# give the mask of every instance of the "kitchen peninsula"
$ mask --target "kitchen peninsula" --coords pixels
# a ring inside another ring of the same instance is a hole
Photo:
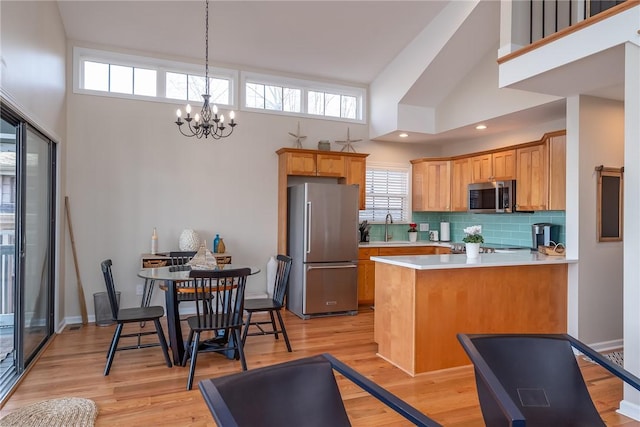
[[[471,259],[462,254],[407,256],[375,256],[370,259],[375,262],[375,308],[374,339],[378,346],[378,355],[411,375],[470,364],[456,337],[456,333],[567,333],[567,265],[578,261],[556,256],[548,256],[535,252],[504,253],[481,254],[479,258]]]

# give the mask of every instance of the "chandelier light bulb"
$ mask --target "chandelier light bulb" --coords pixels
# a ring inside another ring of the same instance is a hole
[[[224,115],[221,115],[220,118],[220,123],[223,124],[224,122]]]
[[[195,121],[197,124],[200,120],[200,116],[197,112],[195,115]]]
[[[181,110],[179,109],[178,108],[176,114],[178,118],[181,118]]]
[[[189,115],[191,112],[191,108],[190,104],[187,104],[185,108],[187,114]]]
[[[218,109],[217,104],[216,106],[214,103],[213,108],[212,110],[214,114],[217,114],[218,113]]]
[[[234,111],[230,111],[229,116],[231,120],[234,120],[235,116],[235,115]]]

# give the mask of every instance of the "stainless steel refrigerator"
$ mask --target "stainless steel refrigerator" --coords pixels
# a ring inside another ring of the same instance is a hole
[[[321,315],[357,314],[358,207],[359,190],[357,185],[348,185],[317,183],[305,183],[288,188],[288,253],[293,259],[290,274],[287,301],[288,309],[303,319]]]

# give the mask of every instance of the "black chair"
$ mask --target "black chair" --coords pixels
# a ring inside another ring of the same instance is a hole
[[[607,359],[583,343],[566,334],[551,334],[547,335],[521,334],[474,335],[458,334],[458,339],[474,365],[478,395],[485,424],[489,426],[605,426],[591,399],[572,348],[576,349],[636,389],[640,390],[640,379]]]
[[[292,260],[292,258],[284,255],[277,255],[277,267],[273,294],[272,298],[249,299],[245,300],[244,309],[247,314],[242,339],[244,345],[248,336],[252,336],[273,334],[277,340],[279,332],[283,335],[288,351],[292,351],[284,323],[280,312],[284,305],[284,300],[287,290]],[[252,315],[259,312],[268,312],[270,316],[270,321],[256,321],[252,322]],[[255,326],[259,331],[249,333],[248,331],[251,326]],[[277,316],[279,325],[279,330],[275,323],[274,312]],[[268,330],[263,329],[261,325],[270,325],[272,329]]]
[[[226,354],[233,350],[236,359],[240,359],[243,371],[247,369],[241,337],[241,331],[243,324],[243,307],[247,276],[252,272],[249,268],[224,270],[190,270],[190,276],[194,281],[193,293],[196,303],[196,315],[186,318],[190,329],[182,362],[182,366],[186,365],[187,358],[191,358],[187,389],[191,390],[198,352],[220,352]],[[213,331],[213,338],[201,342],[201,332]]]
[[[168,367],[172,367],[167,344],[160,321],[160,318],[164,316],[164,308],[160,306],[141,307],[120,309],[119,306],[112,273],[112,261],[109,258],[101,263],[101,267],[105,282],[113,319],[117,324],[108,353],[106,366],[104,372],[106,377],[109,373],[116,351],[161,346]],[[122,334],[124,325],[128,323],[138,323],[148,321],[154,321],[156,331],[140,332],[126,334]],[[129,337],[137,337],[137,344],[128,346],[118,347],[119,339]],[[141,344],[141,336],[157,334],[159,341],[158,343],[153,343]]]
[[[303,426],[308,427],[338,427],[351,425],[333,372],[335,370],[408,420],[418,426],[441,426],[439,424],[399,398],[365,377],[329,354],[322,354],[230,375],[200,381],[199,387],[218,427],[252,426],[271,427]]]

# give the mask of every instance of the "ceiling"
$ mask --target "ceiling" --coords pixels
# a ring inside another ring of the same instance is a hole
[[[212,1],[210,5],[209,56],[211,64],[303,77],[363,85],[371,83],[380,73],[442,10],[450,0],[400,1]],[[187,0],[165,1],[77,1],[59,0],[58,5],[68,39],[173,59],[181,58],[189,62],[204,62],[205,2]],[[499,2],[489,1],[487,5],[488,14],[466,26],[465,32],[452,39],[451,50],[441,52],[404,98],[408,104],[435,107],[466,74],[482,54],[499,43]],[[533,120],[550,121],[564,117],[564,101],[490,120],[485,135],[523,127]],[[466,139],[478,136],[476,130],[470,126],[435,135],[419,135],[402,142],[422,142]]]

